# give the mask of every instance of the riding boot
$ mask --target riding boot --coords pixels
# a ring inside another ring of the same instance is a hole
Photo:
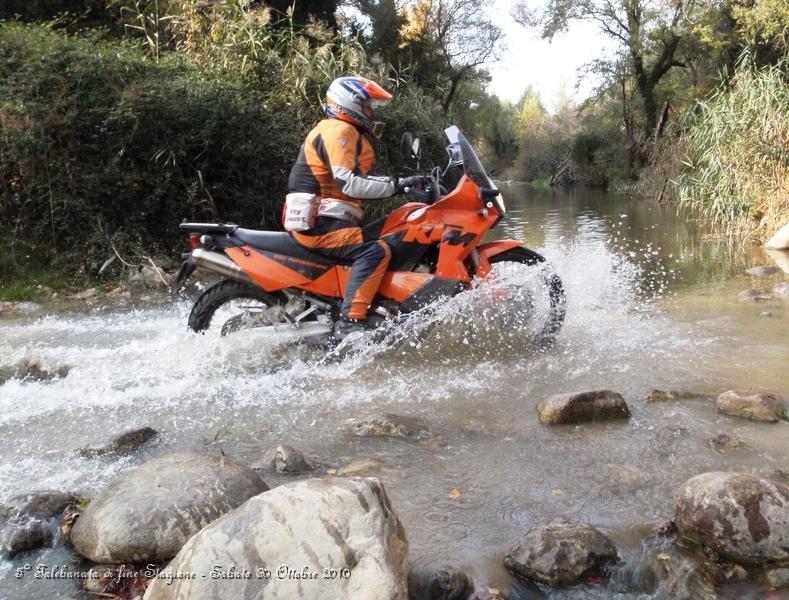
[[[342,318],[335,323],[333,334],[333,337],[339,340],[343,340],[354,334],[362,334],[368,329],[366,320],[350,319]]]

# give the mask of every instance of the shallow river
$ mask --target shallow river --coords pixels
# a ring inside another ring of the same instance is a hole
[[[741,289],[775,284],[781,276],[758,281],[743,273],[747,267],[772,263],[762,251],[703,234],[690,219],[677,215],[672,207],[580,190],[565,195],[510,186],[506,194],[511,213],[494,235],[520,239],[547,256],[562,278],[568,294],[567,323],[553,347],[541,350],[530,345],[516,323],[496,317],[485,299],[474,293],[440,307],[432,333],[422,344],[363,348],[344,360],[326,361],[308,353],[290,354],[244,334],[223,338],[186,332],[187,303],[135,309],[47,307],[48,316],[0,318],[0,368],[36,354],[45,368],[71,367],[66,378],[45,382],[11,380],[0,387],[0,502],[24,490],[52,488],[95,494],[113,477],[151,457],[186,447],[248,459],[276,443],[290,443],[329,468],[372,457],[405,525],[415,565],[462,567],[483,590],[486,585],[508,590],[513,584],[501,565],[502,554],[531,526],[559,515],[593,524],[615,540],[625,561],[635,553],[647,524],[670,517],[673,491],[689,477],[710,470],[740,470],[767,476],[789,465],[789,422],[769,426],[719,415],[710,399],[646,404],[644,398],[652,388],[690,390],[714,394],[736,387],[766,387],[789,396],[789,311],[781,301],[744,305],[736,296]],[[634,414],[630,421],[574,427],[541,427],[534,406],[548,394],[592,388],[622,392]],[[433,437],[419,441],[355,438],[348,433],[353,420],[380,411],[422,416],[430,421]],[[0,564],[0,598],[77,598],[66,584],[18,582],[11,573],[20,562],[64,562],[64,550],[55,550]],[[77,457],[74,449],[98,444],[123,431],[148,424],[161,432],[158,442],[129,458],[113,461]],[[603,584],[553,594],[553,598],[612,597],[618,591]],[[733,453],[715,452],[708,440],[722,432],[740,439],[748,446]],[[522,597],[540,598],[544,592],[517,584]]]

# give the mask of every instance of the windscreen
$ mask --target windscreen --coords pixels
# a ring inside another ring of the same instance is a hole
[[[489,178],[471,145],[461,132],[457,131],[457,136],[463,162],[465,174],[480,187],[493,189],[495,186]]]
[[[457,141],[463,161],[464,172],[479,188],[497,189],[487,174],[472,146],[459,130],[456,130]],[[495,199],[500,214],[503,215],[506,211],[506,207],[500,193]]]

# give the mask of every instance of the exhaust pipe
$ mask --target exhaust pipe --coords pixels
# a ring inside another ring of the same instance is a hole
[[[202,248],[198,248],[193,250],[191,255],[198,267],[218,274],[236,280],[255,286],[254,282],[243,272],[241,268],[223,254]]]

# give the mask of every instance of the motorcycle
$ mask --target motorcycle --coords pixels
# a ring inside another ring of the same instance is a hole
[[[514,239],[481,243],[483,236],[506,216],[506,207],[500,192],[489,178],[471,144],[454,125],[446,130],[449,160],[446,168],[434,167],[421,188],[405,189],[405,194],[417,201],[404,204],[385,217],[367,226],[366,232],[387,242],[393,255],[367,319],[376,326],[385,321],[399,320],[435,302],[461,293],[489,277],[497,264],[514,263],[541,268],[541,284],[547,294],[549,312],[537,336],[548,341],[560,331],[565,317],[565,297],[561,278],[545,269],[545,258]],[[191,251],[183,255],[183,262],[173,284],[172,293],[177,293],[197,268],[219,275],[224,279],[202,292],[193,305],[188,322],[190,329],[200,333],[220,323],[222,336],[244,329],[264,329],[294,333],[297,339],[330,333],[338,314],[351,263],[323,256],[298,244],[288,233],[245,229],[234,224],[182,223],[179,228],[187,231]],[[405,133],[402,149],[420,164],[420,141]],[[447,173],[455,167],[462,168],[460,180],[450,192],[444,187]]]

